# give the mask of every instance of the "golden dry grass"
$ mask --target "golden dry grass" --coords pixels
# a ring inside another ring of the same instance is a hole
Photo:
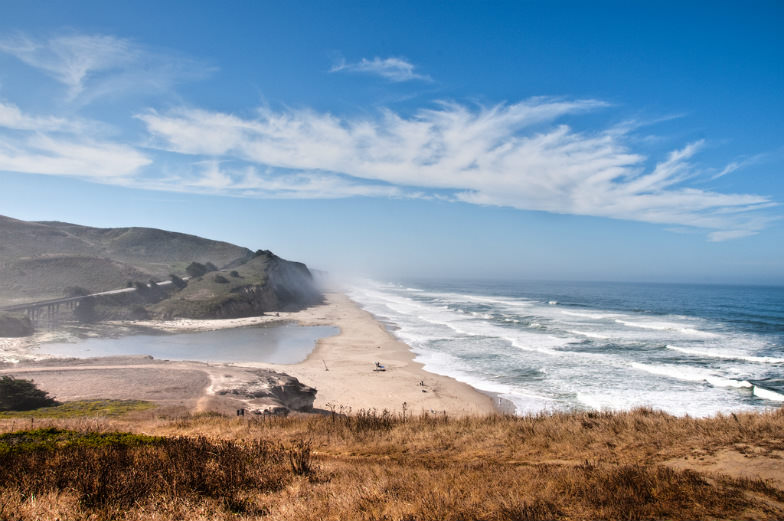
[[[10,481],[0,484],[0,519],[101,519],[105,516],[131,520],[144,519],[389,520],[409,521],[446,520],[626,519],[784,519],[784,492],[773,482],[675,469],[665,463],[675,459],[698,460],[729,449],[774,459],[784,448],[784,408],[766,413],[729,415],[706,419],[676,418],[663,413],[643,409],[624,413],[571,413],[525,417],[493,416],[455,419],[428,415],[410,418],[374,411],[351,415],[301,416],[285,418],[241,419],[202,415],[172,418],[137,412],[135,418],[99,420],[51,420],[47,425],[94,431],[119,430],[168,437],[203,437],[220,448],[232,443],[248,451],[247,458],[265,461],[267,475],[277,480],[263,487],[241,472],[242,484],[225,476],[225,495],[195,484],[189,493],[171,494],[162,486],[120,508],[90,505],[74,488],[47,486],[32,495]],[[19,429],[20,423],[0,422],[0,431]],[[149,477],[159,484],[175,478],[169,475]],[[253,447],[268,447],[262,456],[253,452]],[[114,479],[122,479],[124,470],[117,468]],[[132,458],[157,458],[153,452]],[[57,475],[57,467],[47,467],[50,474]],[[139,446],[132,451],[154,451]]]

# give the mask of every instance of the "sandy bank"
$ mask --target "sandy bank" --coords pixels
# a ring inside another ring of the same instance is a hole
[[[43,388],[61,400],[96,398],[125,398],[142,399],[199,410],[211,409],[227,412],[239,403],[216,395],[216,391],[251,382],[257,377],[250,368],[261,368],[284,372],[319,390],[313,407],[324,409],[386,409],[401,411],[404,407],[413,414],[428,411],[446,412],[451,415],[471,415],[494,412],[493,399],[456,380],[424,371],[407,345],[397,340],[375,319],[342,294],[329,293],[324,304],[299,311],[236,319],[115,322],[107,324],[118,331],[155,330],[172,333],[195,332],[229,328],[261,326],[293,321],[303,325],[331,325],[341,329],[338,335],[320,340],[312,354],[302,363],[291,365],[265,364],[209,364],[198,362],[173,362],[135,357],[98,358],[83,361],[50,359],[0,368],[0,374],[13,373],[20,377],[32,378]],[[53,340],[52,334],[44,333],[28,339],[0,339],[0,349],[5,358],[31,359],[35,357],[34,347],[40,342]],[[376,361],[385,366],[385,371],[374,371]]]
[[[329,293],[324,305],[312,307],[291,317],[303,325],[332,325],[340,328],[341,334],[320,340],[312,354],[302,363],[291,365],[253,364],[259,367],[278,369],[319,390],[314,406],[321,408],[347,406],[354,410],[373,408],[400,411],[405,403],[407,410],[418,414],[424,411],[444,411],[452,415],[474,415],[494,412],[493,399],[465,384],[448,377],[426,372],[421,364],[414,361],[414,356],[408,346],[394,338],[371,314],[361,309],[344,294]],[[386,371],[374,371],[374,365],[377,361],[384,365]]]

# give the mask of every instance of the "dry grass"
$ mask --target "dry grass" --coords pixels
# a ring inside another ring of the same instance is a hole
[[[617,519],[784,519],[784,492],[769,482],[672,469],[663,463],[674,458],[699,458],[727,449],[755,448],[755,455],[784,450],[784,409],[762,414],[739,414],[706,419],[678,418],[645,409],[625,413],[571,413],[518,418],[503,416],[452,419],[441,416],[404,417],[387,412],[363,411],[358,414],[256,419],[240,419],[206,415],[162,419],[149,412],[147,419],[50,420],[48,424],[93,431],[122,430],[165,437],[165,442],[129,447],[78,447],[78,457],[64,453],[53,459],[35,455],[19,482],[19,472],[0,472],[0,519],[142,519],[397,520],[401,521],[454,520]],[[116,485],[98,501],[90,488],[65,479],[77,470],[86,482],[137,483],[127,491]],[[161,461],[188,460],[166,468]],[[0,422],[0,431],[13,428],[9,422]]]

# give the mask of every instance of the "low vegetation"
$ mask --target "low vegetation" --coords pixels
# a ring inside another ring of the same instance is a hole
[[[147,410],[154,407],[153,403],[139,400],[77,400],[51,406],[37,408],[33,410],[19,411],[0,411],[0,419],[19,418],[67,418],[90,417],[112,417],[124,415],[130,412]]]
[[[153,508],[149,500],[197,502],[203,498],[213,501],[229,512],[258,513],[266,512],[245,496],[251,491],[255,494],[278,491],[287,483],[287,469],[280,450],[269,442],[257,441],[241,444],[229,441],[210,441],[203,437],[160,438],[122,433],[82,433],[52,429],[11,433],[0,438],[0,482],[7,492],[3,496],[5,508],[16,500],[67,491],[83,511],[97,514],[99,518],[119,517],[130,508],[142,502]],[[0,511],[0,516],[16,515],[14,510]]]
[[[706,419],[678,418],[646,409],[623,413],[575,413],[522,417],[497,416],[452,419],[444,415],[405,416],[387,411],[362,411],[357,414],[340,414],[339,408],[331,414],[287,417],[231,418],[208,414],[165,419],[150,411],[148,419],[122,417],[85,425],[78,420],[53,420],[50,431],[15,431],[0,438],[0,442],[25,448],[0,454],[0,519],[203,519],[451,521],[463,520],[622,519],[781,519],[784,515],[784,494],[781,483],[701,471],[698,465],[681,469],[672,462],[695,462],[729,450],[774,461],[784,450],[784,409],[762,414],[739,414]],[[15,428],[6,420],[0,422],[0,431]],[[146,433],[139,436],[113,430]]]
[[[26,411],[43,407],[58,405],[59,404],[44,391],[37,388],[33,381],[22,379],[17,379],[12,376],[0,376],[0,413],[7,411]]]

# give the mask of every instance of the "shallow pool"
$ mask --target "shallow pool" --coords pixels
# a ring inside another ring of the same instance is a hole
[[[261,362],[281,364],[293,364],[303,361],[313,350],[318,339],[339,334],[339,328],[328,326],[313,326],[279,325],[279,326],[226,329],[213,331],[167,335],[136,335],[117,338],[92,338],[73,343],[61,343],[41,344],[39,354],[60,357],[88,358],[92,357],[133,355],[150,355],[157,359],[202,361],[207,362]]]

